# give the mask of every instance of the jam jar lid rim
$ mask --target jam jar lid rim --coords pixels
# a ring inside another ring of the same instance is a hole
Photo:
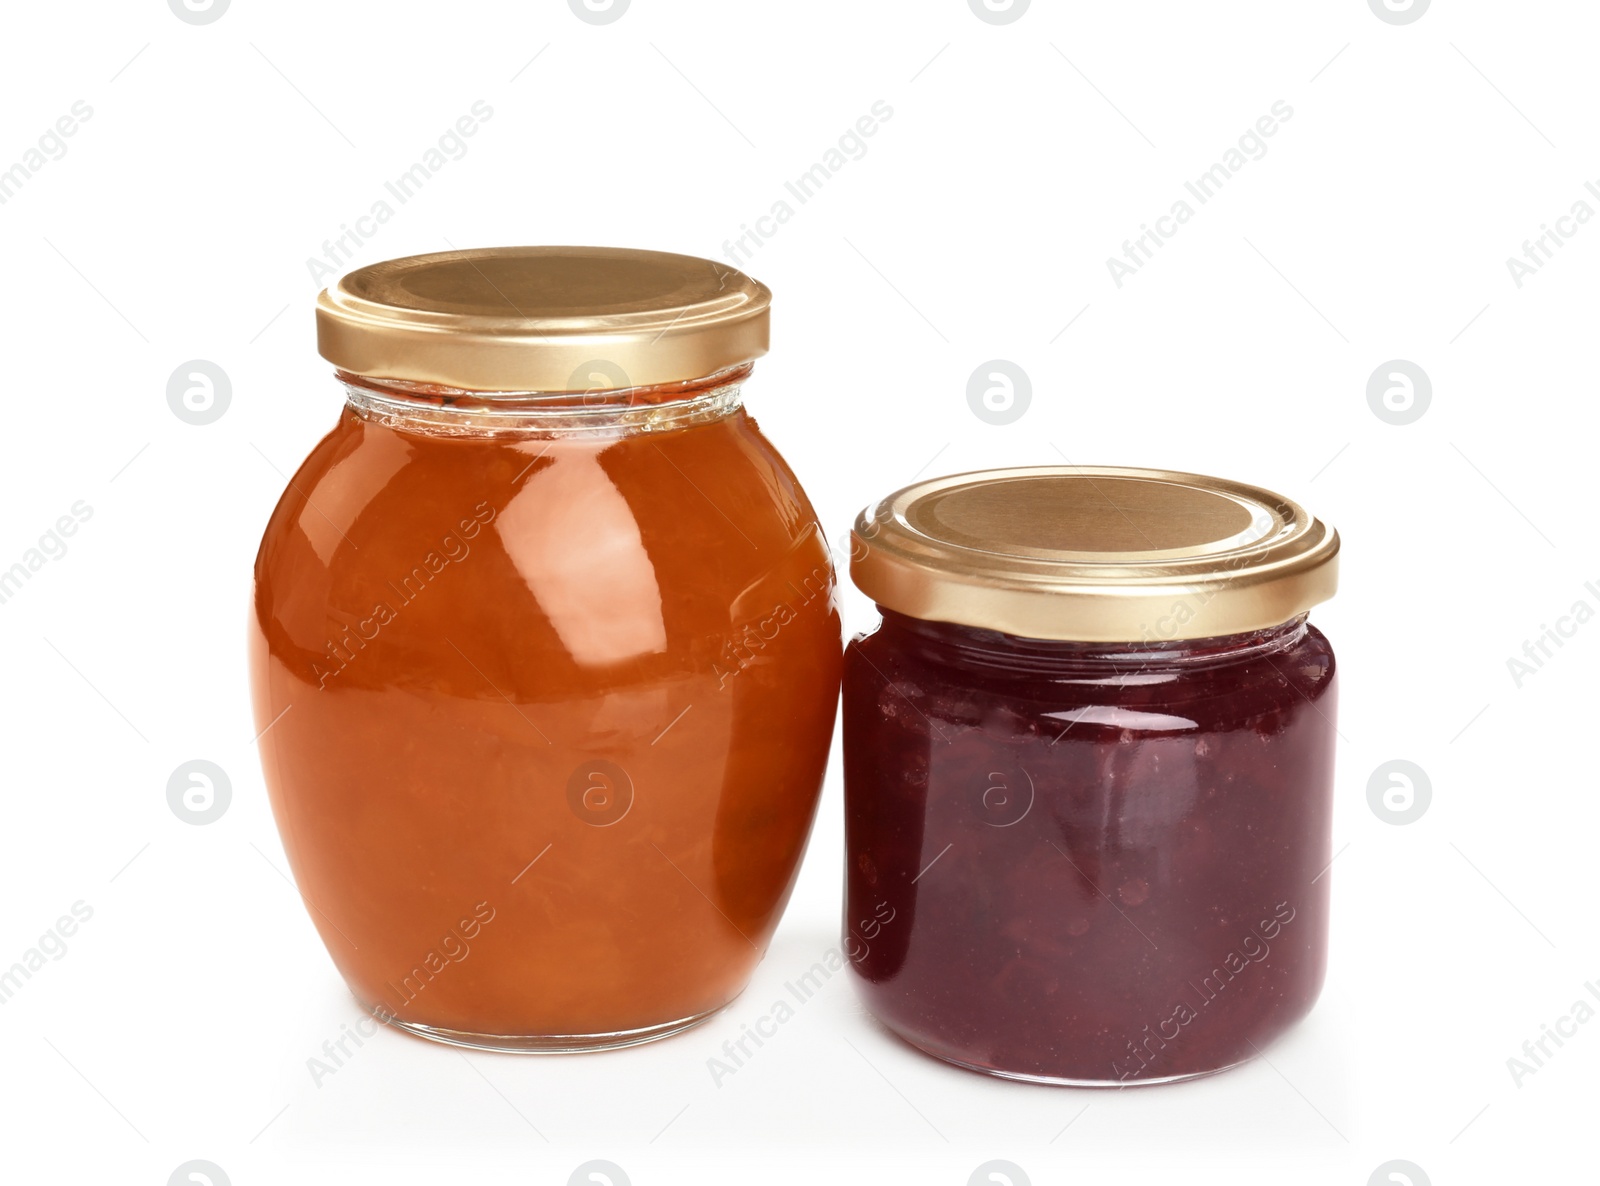
[[[1293,501],[1257,486],[1187,472],[1130,467],[1062,465],[972,471],[916,482],[863,509],[852,532],[851,576],[859,588],[878,604],[909,616],[993,630],[1020,637],[1084,642],[1143,642],[1228,636],[1281,625],[1335,595],[1340,536]],[[1056,477],[1121,479],[1162,484],[1237,501],[1261,512],[1256,535],[1222,548],[1149,548],[1097,553],[966,545],[937,537],[913,524],[918,503],[946,492],[1015,480]]]
[[[764,284],[727,265],[693,256],[625,248],[574,246],[523,246],[463,249],[390,259],[351,271],[319,294],[316,312],[319,354],[343,371],[362,376],[482,391],[612,390],[693,380],[760,358],[768,349],[771,293]],[[545,269],[559,280],[562,270],[604,264],[610,280],[590,286],[588,303],[568,310],[552,306],[547,299],[524,313],[480,267],[486,261]],[[466,294],[464,299],[430,299],[413,291],[419,277]]]

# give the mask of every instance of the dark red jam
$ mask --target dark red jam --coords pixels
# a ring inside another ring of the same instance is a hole
[[[1206,1074],[1247,1060],[1311,1010],[1324,979],[1328,916],[1336,662],[1326,637],[1302,618],[1259,633],[1154,646],[1032,640],[883,611],[882,625],[847,648],[843,694],[848,863],[846,929],[863,998],[876,1016],[908,1042],[948,1061],[1003,1076],[1087,1085],[1155,1082]],[[891,918],[867,941],[851,920]]]

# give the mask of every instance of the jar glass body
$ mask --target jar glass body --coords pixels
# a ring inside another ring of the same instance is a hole
[[[250,634],[254,702],[265,776],[286,853],[314,923],[356,998],[386,1021],[440,1040],[507,1049],[589,1049],[647,1040],[691,1025],[736,997],[764,951],[790,893],[816,809],[834,718],[842,643],[832,567],[812,508],[788,467],[739,404],[746,367],[693,383],[584,396],[452,392],[343,376],[350,399],[338,423],[292,478],[268,525],[257,560]]]
[[[848,850],[846,927],[859,989],[877,1017],[911,1043],[950,1062],[1017,1079],[1088,1085],[1165,1082],[1211,1073],[1246,1060],[1311,1009],[1323,981],[1326,958],[1336,667],[1327,639],[1303,618],[1249,635],[1152,645],[1044,642],[884,612],[882,626],[847,647],[844,682],[844,755]]]

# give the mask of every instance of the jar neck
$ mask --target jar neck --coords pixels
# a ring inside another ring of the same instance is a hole
[[[883,619],[880,631],[893,638],[898,646],[933,662],[1033,677],[1043,674],[1067,677],[1123,677],[1133,673],[1225,665],[1283,651],[1301,641],[1309,625],[1305,614],[1279,625],[1243,634],[1152,643],[1130,642],[1083,642],[1026,638],[964,625],[919,619],[879,606]]]
[[[743,382],[753,367],[748,363],[701,378],[675,383],[638,387],[557,392],[463,390],[420,383],[335,372],[346,392],[347,405],[354,415],[397,429],[433,435],[489,437],[613,437],[664,431],[718,420],[740,410]]]

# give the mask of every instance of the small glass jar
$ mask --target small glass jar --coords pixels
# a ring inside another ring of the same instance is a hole
[[[882,625],[847,646],[843,711],[847,855],[846,928],[859,987],[871,1012],[909,1043],[950,1062],[1003,1077],[1076,1086],[1175,1082],[1245,1062],[1311,1010],[1325,977],[1335,705],[1335,657],[1305,611],[1334,592],[1338,536],[1294,504],[1263,490],[1194,475],[1128,469],[1056,467],[964,474],[911,486],[863,512],[853,536],[852,576],[882,610]],[[859,919],[884,920],[868,942],[855,931]]]
[[[347,402],[338,423],[293,477],[265,532],[255,570],[250,660],[263,766],[283,844],[313,921],[358,1001],[400,1029],[456,1044],[512,1050],[585,1050],[632,1044],[685,1029],[729,1003],[745,986],[787,903],[815,814],[835,715],[842,642],[830,557],[806,494],[741,406],[741,386],[766,345],[770,295],[763,285],[704,259],[588,247],[461,251],[392,261],[352,272],[319,301],[320,352],[337,367]]]

